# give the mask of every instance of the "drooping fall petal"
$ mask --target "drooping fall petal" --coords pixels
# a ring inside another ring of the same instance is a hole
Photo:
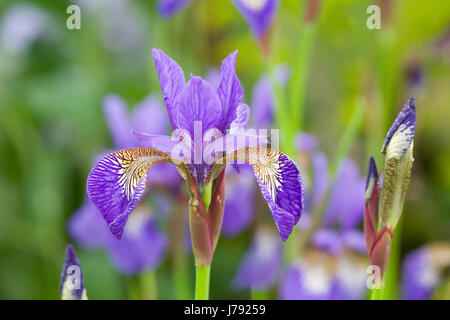
[[[101,212],[108,225],[109,229],[116,237],[120,239],[129,215],[138,204],[143,194],[145,187],[147,172],[153,164],[161,162],[172,162],[170,155],[155,149],[145,148],[133,148],[118,151],[107,155],[98,161],[89,174],[87,184],[87,190],[90,199]]]
[[[217,162],[212,171],[212,176],[218,173],[226,163],[232,163],[235,161],[244,161],[249,163],[253,168],[258,183],[262,193],[272,213],[276,225],[283,241],[287,241],[286,240],[299,220],[304,205],[303,192],[303,184],[299,169],[292,160],[284,154],[280,152],[265,148],[251,147],[245,147],[233,152]]]

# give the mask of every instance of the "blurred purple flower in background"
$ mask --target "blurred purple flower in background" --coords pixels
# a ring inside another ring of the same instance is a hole
[[[339,169],[335,180],[332,186],[330,186],[332,189],[325,214],[324,221],[324,226],[329,228],[337,224],[339,225],[342,232],[355,229],[362,221],[364,212],[364,207],[365,193],[364,195],[365,178],[361,176],[359,169],[355,162],[349,159],[345,159],[342,163]]]
[[[158,0],[157,5],[158,11],[160,15],[164,18],[169,18],[171,17],[179,11],[186,7],[192,0]]]
[[[344,251],[337,255],[330,254],[322,250],[310,247],[300,261],[298,261],[291,265],[284,274],[279,287],[279,298],[287,300],[352,300],[363,299],[366,288],[366,259],[350,251]]]
[[[341,164],[333,184],[330,186],[328,160],[325,154],[318,149],[318,140],[313,134],[301,133],[296,136],[296,146],[302,157],[311,161],[302,161],[302,163],[310,163],[310,175],[305,175],[306,187],[306,193],[305,216],[309,216],[321,208],[323,201],[327,200],[324,214],[320,227],[311,235],[310,244],[301,260],[294,263],[283,275],[279,289],[280,299],[363,299],[366,288],[365,257],[366,247],[364,234],[358,229],[363,219],[364,197],[364,179],[360,174],[357,166],[352,160],[346,159]],[[310,225],[299,224],[300,232],[310,229]],[[324,198],[329,187],[329,198]]]
[[[238,289],[248,288],[254,290],[266,290],[273,286],[278,277],[281,270],[283,256],[282,246],[275,234],[265,230],[261,230],[257,232],[252,245],[241,261],[239,269],[233,280],[233,286]]]
[[[431,299],[435,291],[441,283],[448,282],[449,278],[445,279],[445,270],[450,267],[450,245],[446,243],[432,243],[419,248],[407,254],[403,261],[402,274],[402,293],[403,299],[412,300],[424,300]]]
[[[262,38],[265,34],[272,23],[278,6],[279,2],[278,0],[233,0],[233,3],[239,11],[243,16],[249,25],[252,32],[257,38]]]
[[[274,99],[273,86],[270,78],[266,75],[262,75],[253,87],[251,104],[252,116],[252,122],[256,129],[268,129],[273,127],[275,119],[275,114]],[[288,66],[281,64],[276,67],[275,72],[275,81],[278,81],[279,85],[285,86],[290,76],[290,70]]]
[[[236,235],[247,229],[254,219],[255,211],[255,188],[256,186],[251,167],[244,165],[239,165],[240,169],[240,173],[232,168],[228,171],[226,185],[227,191],[225,199],[225,205],[222,229],[225,235],[231,237]]]
[[[260,39],[263,37],[272,23],[280,0],[232,0],[233,4],[242,15],[247,22],[254,36]],[[170,18],[190,4],[194,0],[158,0],[157,7],[159,14],[164,18]]]
[[[50,18],[46,12],[38,7],[31,3],[18,3],[7,8],[1,18],[0,29],[0,48],[12,55],[16,55],[24,53],[36,40],[47,32],[51,23]]]
[[[289,268],[286,272],[280,284],[279,293],[280,298],[284,300],[321,300],[330,299],[334,279],[331,276],[324,263],[317,263],[311,264],[305,260],[297,263]]]

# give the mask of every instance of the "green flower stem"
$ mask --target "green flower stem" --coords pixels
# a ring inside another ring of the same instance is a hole
[[[256,290],[252,289],[251,292],[251,300],[268,300],[270,299],[268,291]]]
[[[130,277],[126,277],[127,293],[127,298],[130,300],[142,300],[141,293],[139,286],[139,282],[137,278],[138,277],[132,276]]]
[[[147,300],[156,300],[158,297],[157,283],[156,276],[154,271],[149,271],[143,273],[139,275],[139,279],[140,289],[142,299]]]
[[[382,288],[380,289],[372,289],[370,292],[370,300],[382,300],[383,293],[383,289]]]
[[[343,135],[339,141],[336,151],[332,160],[329,168],[331,180],[332,182],[334,179],[342,159],[346,157],[357,135],[362,123],[365,107],[365,102],[363,98],[359,97],[356,102],[355,108],[351,119],[345,130]]]
[[[302,130],[304,125],[304,105],[306,89],[310,60],[317,28],[315,23],[305,23],[303,26],[299,39],[300,39],[298,47],[293,64],[294,68],[291,80],[290,79],[288,87],[289,97],[289,110],[292,117],[293,125],[296,130]]]
[[[210,265],[206,266],[196,266],[196,274],[195,295],[195,300],[208,300],[209,298],[209,294],[210,272]]]
[[[183,300],[192,299],[192,297],[189,284],[189,280],[187,274],[187,268],[184,253],[180,250],[174,264],[174,268],[173,272],[174,274],[175,296],[177,300]]]

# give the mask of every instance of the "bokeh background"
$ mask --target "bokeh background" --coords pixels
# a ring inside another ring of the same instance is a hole
[[[161,48],[182,66],[186,74],[204,75],[211,67],[217,67],[230,52],[238,49],[237,73],[244,88],[245,100],[250,104],[252,88],[261,75],[268,71],[268,63],[245,21],[229,0],[197,0],[170,19],[163,19],[157,14],[155,1],[61,1],[27,1],[3,0],[0,4],[0,299],[59,299],[59,278],[67,243],[74,242],[67,234],[67,219],[84,201],[86,179],[95,155],[113,145],[102,109],[102,101],[108,93],[118,93],[131,107],[153,92],[160,94],[160,88],[150,49]],[[410,95],[416,96],[417,126],[414,149],[415,162],[404,211],[401,238],[401,256],[429,242],[450,240],[450,213],[450,2],[443,1],[399,0],[395,1],[336,0],[325,1],[318,24],[308,69],[304,103],[304,130],[319,137],[322,151],[331,156],[336,150],[336,142],[351,118],[356,98],[363,97],[365,102],[364,118],[349,154],[358,164],[361,174],[365,175],[369,155],[374,154],[380,166],[383,158],[379,152],[387,129]],[[124,299],[128,297],[129,278],[118,273],[103,250],[89,251],[75,245],[84,273],[89,297],[95,299]],[[221,238],[212,268],[211,298],[249,298],[249,291],[232,289],[231,280],[252,239],[251,229],[231,239]],[[295,60],[305,1],[282,0],[270,31],[272,61],[289,65]],[[155,270],[160,299],[173,299],[173,280],[168,258]],[[366,7],[376,3],[382,7],[382,30],[368,30]],[[81,30],[66,29],[67,8],[71,3],[81,6]],[[188,255],[188,275],[191,287],[194,282],[193,256]]]

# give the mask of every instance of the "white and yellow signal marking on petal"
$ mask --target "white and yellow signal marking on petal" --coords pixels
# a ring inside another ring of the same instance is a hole
[[[135,190],[141,179],[145,177],[148,170],[155,164],[161,162],[173,162],[169,154],[150,148],[133,148],[131,149],[126,149],[115,152],[112,154],[112,158],[118,168],[117,173],[120,177],[117,183],[123,190],[128,200],[132,199]]]

